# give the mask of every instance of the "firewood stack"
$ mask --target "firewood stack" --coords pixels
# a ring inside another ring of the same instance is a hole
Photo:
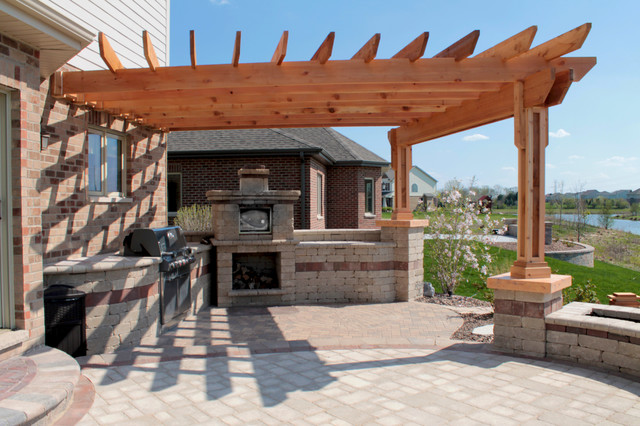
[[[611,295],[608,295],[610,305],[624,306],[635,307],[640,307],[640,297],[634,293],[628,292],[615,292]]]

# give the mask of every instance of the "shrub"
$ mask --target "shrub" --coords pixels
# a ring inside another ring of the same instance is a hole
[[[212,231],[212,211],[211,206],[205,205],[197,205],[195,204],[188,207],[182,207],[178,210],[177,215],[174,220],[174,224],[182,227],[183,230],[188,231],[194,231],[207,232]]]
[[[488,272],[487,266],[492,261],[486,245],[489,233],[497,227],[497,222],[492,220],[486,209],[476,203],[471,197],[475,196],[474,191],[463,191],[459,186],[455,186],[441,195],[440,199],[444,206],[431,216],[431,222],[427,230],[433,237],[425,243],[433,260],[434,271],[443,291],[451,295],[465,277],[465,271],[476,270],[481,274],[483,282]],[[487,297],[483,288],[477,290]]]
[[[597,286],[588,280],[583,283],[573,283],[571,287],[565,288],[563,291],[563,303],[566,304],[572,302],[600,303],[596,292]]]

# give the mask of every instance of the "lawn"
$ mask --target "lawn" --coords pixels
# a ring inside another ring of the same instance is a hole
[[[572,275],[574,284],[584,284],[589,280],[596,285],[596,293],[601,303],[608,303],[607,294],[617,291],[640,292],[640,272],[596,260],[594,268],[585,267],[550,258],[546,259],[554,274]],[[493,260],[490,270],[492,275],[507,272],[516,257],[516,252],[495,247],[489,247]],[[483,281],[480,275],[476,270],[465,273],[465,279],[469,281],[461,284],[454,294],[484,299],[482,292],[477,287]],[[442,292],[437,279],[433,271],[433,260],[429,255],[427,243],[425,242],[424,271],[424,280],[433,283],[436,291]]]

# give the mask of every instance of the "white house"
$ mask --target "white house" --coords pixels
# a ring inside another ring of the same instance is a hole
[[[437,190],[437,180],[420,168],[414,165],[410,172],[410,206],[412,210],[424,200],[430,205],[434,202]],[[390,168],[383,171],[382,190],[382,207],[393,207],[394,191],[394,170]]]

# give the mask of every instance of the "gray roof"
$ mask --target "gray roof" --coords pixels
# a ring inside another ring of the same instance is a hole
[[[329,162],[338,165],[360,164],[387,165],[388,161],[382,158],[350,139],[331,128],[292,128],[288,129],[251,129],[229,130],[191,131],[181,131],[173,132],[168,135],[168,157],[209,156],[229,156],[241,154],[269,154],[296,153],[303,152],[324,157]]]

